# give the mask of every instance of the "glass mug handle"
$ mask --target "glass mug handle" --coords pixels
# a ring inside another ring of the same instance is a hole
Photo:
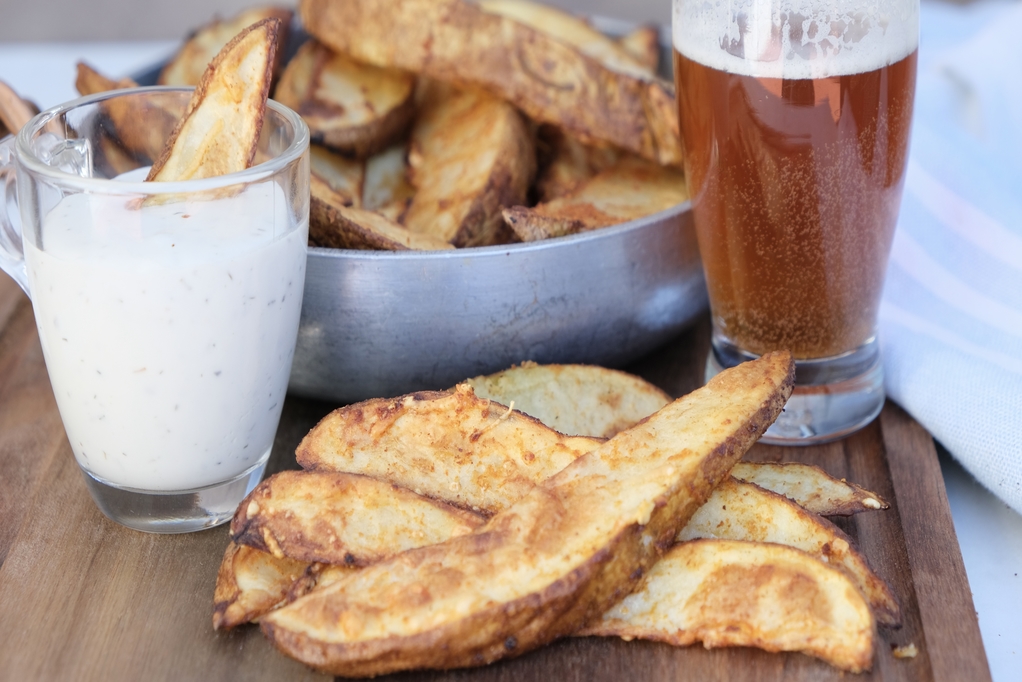
[[[10,135],[0,141],[0,268],[14,279],[28,295],[29,289],[20,222],[20,217],[17,213],[15,154],[14,145],[16,136]]]

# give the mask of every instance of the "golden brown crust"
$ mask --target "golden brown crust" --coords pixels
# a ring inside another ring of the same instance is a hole
[[[12,133],[18,132],[38,111],[36,107],[22,98],[5,82],[0,81],[0,128]],[[0,138],[7,133],[0,130]]]
[[[661,164],[681,165],[681,152],[674,109],[665,105],[673,96],[668,85],[615,72],[573,48],[533,28],[498,15],[490,14],[462,0],[301,0],[300,11],[305,26],[323,42],[358,59],[380,66],[399,67],[458,85],[481,87],[514,104],[535,120],[560,125],[585,142],[607,141]]]
[[[194,31],[189,37],[178,52],[162,69],[157,81],[157,85],[172,85],[197,86],[212,59],[232,38],[246,28],[266,19],[278,19],[276,37],[279,48],[273,63],[274,75],[281,67],[290,25],[294,15],[291,10],[281,7],[263,7],[246,9],[234,17],[224,20],[216,19]]]
[[[367,250],[438,250],[454,248],[450,244],[431,235],[412,232],[381,214],[356,208],[348,205],[350,200],[333,191],[321,178],[313,174],[310,179],[311,202],[310,207],[310,240],[322,247]]]
[[[261,482],[239,505],[231,524],[231,537],[234,542],[273,554],[303,561],[352,566],[365,566],[411,548],[437,543],[473,531],[484,523],[485,517],[442,502],[426,498],[394,485],[364,476],[335,472],[283,471]]]
[[[226,550],[218,572],[214,598],[213,629],[228,629],[256,620],[285,601],[292,584],[303,576],[308,563],[284,557],[275,557],[268,553],[230,542]]]
[[[273,612],[263,620],[263,630],[279,649],[321,670],[344,676],[374,675],[414,668],[447,668],[477,665],[523,653],[574,631],[626,595],[672,541],[679,528],[776,417],[790,393],[795,371],[790,353],[774,353],[718,375],[709,384],[618,435],[536,487],[477,532],[439,544],[402,553]]]
[[[404,216],[404,223],[411,231],[430,235],[459,247],[499,244],[511,241],[513,236],[501,216],[501,208],[524,202],[535,171],[535,145],[525,121],[513,106],[479,90],[460,90],[434,81],[421,84],[418,104],[419,112],[412,132],[409,156],[410,180],[416,191]]]
[[[255,156],[271,82],[280,19],[269,18],[252,25],[237,35],[217,54],[203,75],[190,100],[186,112],[173,131],[162,152],[151,168],[147,181],[174,181],[212,177],[240,171],[250,166]],[[243,93],[241,101],[237,100],[239,90]]]
[[[578,634],[650,639],[683,647],[700,641],[708,648],[728,646],[752,646],[769,651],[799,651],[822,659],[839,668],[856,673],[871,669],[875,636],[874,621],[866,601],[844,574],[799,550],[775,544],[702,539],[674,545],[643,579],[637,589]]]
[[[275,99],[298,112],[309,126],[313,142],[324,145],[353,158],[364,159],[388,147],[406,132],[415,115],[414,94],[415,77],[406,71],[362,64],[343,54],[335,53],[314,39],[310,39],[300,49],[284,70],[274,95]]]

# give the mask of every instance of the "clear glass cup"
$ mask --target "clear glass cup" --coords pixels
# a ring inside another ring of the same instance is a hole
[[[254,165],[245,171],[211,179],[169,183],[145,183],[144,176],[189,101],[190,88],[137,88],[83,98],[38,114],[17,136],[0,141],[0,179],[8,199],[0,209],[0,265],[31,297],[47,370],[69,442],[95,503],[110,519],[139,530],[168,533],[198,530],[225,522],[264,473],[281,412],[297,335],[305,275],[309,203],[309,130],[297,114],[271,100],[265,116]]]
[[[675,76],[687,179],[710,298],[713,332],[706,377],[771,350],[790,349],[796,358],[796,387],[783,414],[766,433],[764,443],[809,444],[841,438],[869,423],[884,406],[883,373],[877,340],[877,312],[904,181],[914,94],[919,25],[919,0],[805,0],[738,0],[729,3],[674,0],[673,40]]]

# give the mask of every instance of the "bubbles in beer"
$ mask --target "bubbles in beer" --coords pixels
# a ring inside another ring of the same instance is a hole
[[[918,43],[918,0],[874,0],[868,4],[857,0],[763,2],[759,0],[707,0],[703,2],[674,0],[673,38],[675,49],[691,60],[721,71],[745,76],[792,79],[813,79],[867,72],[898,62],[916,50]]]

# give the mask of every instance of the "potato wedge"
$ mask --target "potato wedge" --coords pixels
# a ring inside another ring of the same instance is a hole
[[[304,575],[308,563],[284,557],[276,557],[266,552],[230,542],[226,550],[218,574],[214,597],[213,629],[227,629],[252,621],[286,601],[287,594],[293,583]]]
[[[655,77],[656,72],[637,60],[618,42],[593,28],[586,20],[554,7],[529,0],[480,0],[479,6],[488,13],[503,16],[542,32],[577,49],[580,53],[597,61],[610,70],[646,79]]]
[[[294,581],[287,590],[286,603],[290,603],[307,594],[315,589],[324,588],[329,585],[349,577],[360,569],[357,567],[316,563],[309,565],[301,577]]]
[[[23,99],[6,83],[0,80],[0,137],[16,133],[39,112],[35,106]]]
[[[366,476],[324,471],[283,471],[260,483],[240,504],[231,524],[231,534],[233,542],[269,552],[276,557],[351,566],[365,566],[411,548],[439,542],[471,532],[484,523],[484,517]]]
[[[513,106],[481,91],[456,89],[437,82],[423,83],[420,94],[418,115],[413,129],[409,157],[411,184],[417,189],[404,217],[404,223],[411,231],[431,235],[457,246],[481,246],[508,242],[513,235],[501,217],[501,209],[524,202],[536,168],[534,143],[524,120]]]
[[[322,671],[345,676],[375,675],[416,668],[449,668],[476,665],[521,654],[574,631],[603,612],[631,590],[692,513],[780,412],[791,390],[795,370],[790,353],[772,353],[719,374],[705,386],[672,403],[628,431],[623,431],[537,487],[474,533],[404,553],[364,569],[349,578],[317,590],[263,617],[261,629],[280,650]]]
[[[317,174],[311,174],[310,179],[310,241],[320,246],[335,248],[381,250],[437,250],[454,248],[451,244],[430,235],[415,233],[380,214],[348,206],[350,199],[337,193]]]
[[[445,392],[423,392],[391,399],[374,399],[335,410],[324,418],[301,442],[296,451],[297,462],[305,469],[350,472],[379,478],[421,494],[491,515],[510,506],[539,483],[602,444],[600,439],[565,436],[541,424],[538,420],[489,400],[476,397],[471,387],[464,384]]]
[[[380,213],[394,222],[402,223],[415,191],[408,179],[407,147],[403,145],[396,145],[367,159],[365,163],[365,181],[363,187],[362,202],[364,208]]]
[[[293,15],[291,10],[281,7],[262,7],[248,9],[227,20],[217,19],[195,31],[176,54],[161,71],[157,83],[163,85],[197,86],[211,61],[223,48],[229,42],[244,29],[266,19],[277,19],[279,23],[275,25],[276,41],[278,48],[273,65],[274,71],[278,70],[283,56],[289,28]]]
[[[613,167],[582,182],[568,194],[531,208],[516,206],[503,210],[503,216],[520,240],[529,241],[557,237],[634,220],[677,205],[689,199],[683,174],[678,170],[649,163],[640,159],[625,159]]]
[[[654,25],[645,25],[634,29],[617,40],[617,44],[635,61],[654,74],[658,73],[660,65],[661,49],[659,28]]]
[[[310,145],[310,174],[316,176],[327,185],[332,191],[343,199],[344,205],[357,208],[361,208],[361,200],[365,175],[365,164],[360,161],[352,160],[318,145]]]
[[[193,93],[184,116],[175,128],[162,153],[152,166],[146,181],[168,182],[214,177],[244,170],[254,159],[262,125],[276,50],[280,20],[272,18],[263,20],[245,29],[231,40],[213,60]]]
[[[671,398],[661,390],[637,376],[601,367],[581,365],[544,365],[528,362],[495,374],[468,379],[464,382],[472,387],[477,397],[492,400],[505,405],[513,405],[516,410],[532,416],[560,433],[608,438],[640,421],[671,402]]]
[[[770,651],[801,651],[849,672],[862,672],[872,667],[874,640],[874,624],[870,610],[859,592],[843,573],[798,550],[778,545],[718,540],[697,540],[673,546],[651,569],[634,592],[606,612],[601,618],[578,634],[650,639],[683,646],[701,641],[707,649],[726,646],[753,646]]]
[[[138,87],[137,83],[131,78],[112,79],[102,74],[82,60],[76,63],[76,77],[75,86],[78,92],[83,96],[119,89]]]
[[[879,496],[853,483],[836,479],[816,466],[794,462],[782,463],[759,463],[739,462],[731,472],[733,478],[751,483],[789,498],[811,512],[825,516],[848,516],[862,512],[886,509],[890,506]]]
[[[185,112],[185,107],[171,107],[166,101],[160,106],[149,100],[117,98],[106,101],[100,106],[109,123],[104,128],[105,134],[101,141],[103,156],[111,172],[117,174],[143,166],[150,166],[160,156],[168,140]],[[137,83],[129,78],[114,80],[100,73],[84,62],[78,62],[75,86],[78,92],[84,96],[112,90],[137,87]]]
[[[660,164],[681,165],[681,152],[673,87],[663,82],[638,78],[611,70],[576,49],[540,31],[503,16],[494,15],[464,0],[301,0],[299,10],[304,24],[320,41],[359,60],[379,66],[401,68],[456,85],[480,87],[513,104],[535,120],[562,126],[584,142],[609,142]]]
[[[415,114],[414,97],[415,75],[405,71],[362,64],[344,54],[335,52],[313,39],[306,42],[288,64],[275,91],[274,99],[297,111],[308,124],[313,141],[355,158],[363,159],[386,148],[406,132]]]
[[[837,568],[846,574],[863,594],[872,608],[879,623],[892,627],[899,627],[901,622],[900,607],[889,586],[872,571],[864,557],[851,546],[851,540],[834,525],[782,496],[749,483],[742,483],[731,479],[723,482],[714,490],[707,503],[695,513],[678,535],[679,542],[702,538],[710,538],[778,543],[797,548]]]
[[[585,181],[617,164],[626,153],[609,145],[587,145],[571,135],[554,126],[544,125],[539,128],[539,143],[546,152],[536,179],[536,191],[541,202],[547,202],[570,193]]]

